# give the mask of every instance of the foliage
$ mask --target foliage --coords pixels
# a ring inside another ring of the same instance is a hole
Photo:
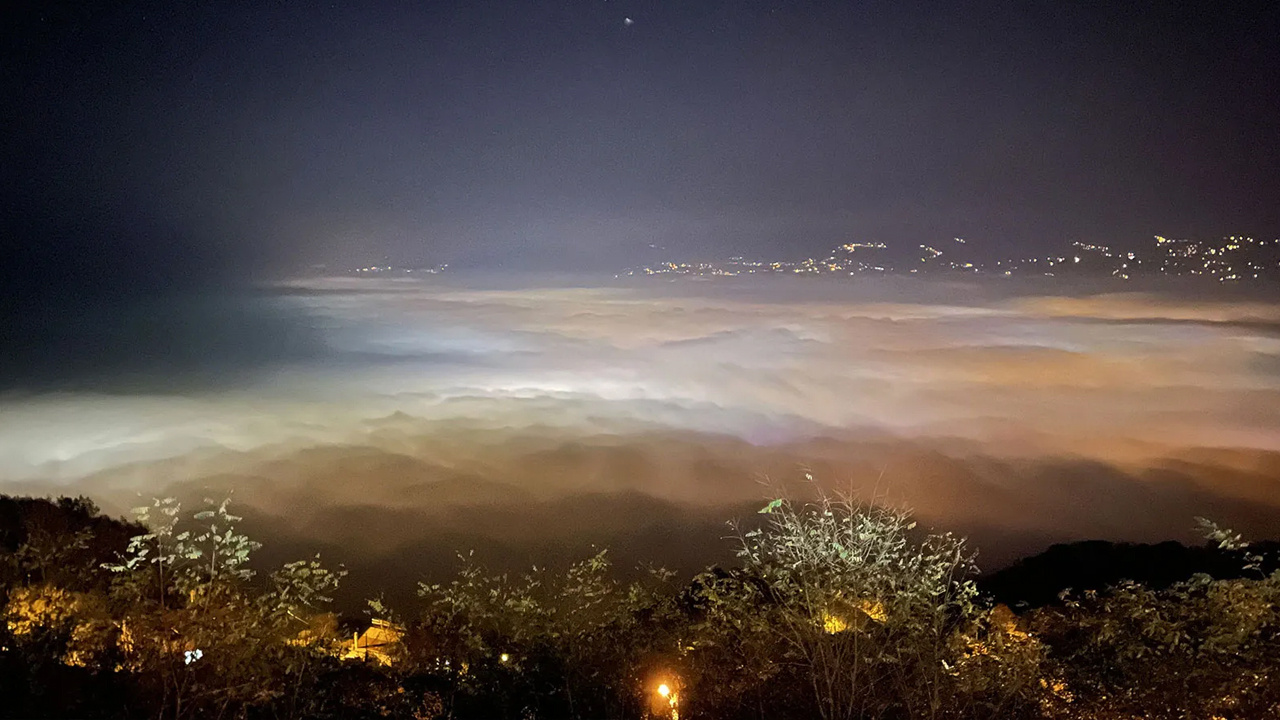
[[[1129,581],[1103,592],[1065,593],[1063,605],[1034,613],[1033,629],[1052,650],[1052,672],[1069,687],[1073,707],[1063,715],[1108,718],[1134,717],[1167,718],[1204,717],[1234,718],[1273,717],[1280,712],[1280,574],[1216,580],[1204,574],[1157,591]],[[1208,540],[1222,549],[1239,552],[1244,569],[1257,570],[1262,560],[1239,535],[1200,518],[1199,525]]]
[[[208,506],[183,523],[180,504],[174,499],[158,499],[134,512],[149,531],[135,536],[118,562],[104,566],[120,576],[113,590],[121,615],[121,639],[128,666],[158,695],[158,714],[176,718],[249,707],[287,703],[297,709],[298,687],[336,642],[336,637],[317,632],[309,620],[329,598],[345,571],[329,571],[316,560],[294,561],[271,574],[266,588],[252,586],[251,555],[260,545],[235,530],[240,518],[228,512],[229,501],[205,500]]]
[[[26,581],[8,587],[4,608],[6,661],[22,658],[21,671],[28,679],[26,697],[48,696],[42,683],[63,681],[67,671],[52,668],[83,668],[92,682],[112,685],[119,704],[113,712],[171,718],[266,712],[279,716],[302,717],[315,711],[314,692],[302,692],[325,666],[335,666],[336,628],[313,621],[346,571],[323,568],[317,559],[288,563],[257,584],[249,562],[258,545],[235,529],[240,518],[228,512],[229,503],[208,501],[209,507],[186,518],[174,499],[160,499],[135,511],[138,531],[113,560],[98,564],[112,579],[108,587],[47,568],[59,543],[32,529],[12,555],[19,568],[40,568],[18,576]],[[68,529],[61,539],[66,553],[75,556],[93,544],[92,523]],[[85,508],[62,508],[73,513]]]
[[[103,518],[88,501],[0,500],[0,712],[26,717],[285,718],[703,718],[714,720],[781,718],[1244,718],[1280,716],[1280,574],[1266,574],[1276,559],[1229,530],[1198,520],[1212,551],[1237,560],[1229,574],[1154,585],[1123,581],[1103,590],[1065,593],[1059,603],[1018,615],[979,596],[972,554],[958,537],[921,532],[906,512],[819,494],[813,503],[771,500],[750,525],[735,525],[736,566],[709,568],[682,584],[668,571],[650,570],[634,582],[622,582],[604,550],[557,570],[536,567],[523,574],[490,573],[468,553],[453,581],[418,586],[422,612],[404,617],[378,599],[369,608],[398,649],[391,664],[346,658],[337,616],[324,612],[345,574],[309,557],[270,570],[253,565],[258,544],[242,534],[226,500],[189,514],[170,498],[137,509],[137,526]]]
[[[418,651],[420,668],[438,674],[455,693],[446,698],[450,713],[473,716],[625,717],[674,709],[652,701],[658,682],[676,690],[684,717],[982,717],[1034,709],[1045,691],[1036,672],[1043,651],[1007,611],[995,616],[976,598],[972,559],[961,541],[949,535],[913,536],[914,524],[905,513],[823,496],[810,506],[775,499],[763,509],[764,526],[738,532],[740,568],[707,570],[682,589],[671,584],[669,574],[626,586],[610,578],[608,557],[603,551],[557,574],[538,568],[519,576],[488,573],[468,554],[453,582],[419,587],[426,608],[410,646]]]
[[[456,692],[448,698],[454,709],[506,717],[622,717],[634,714],[644,692],[634,674],[646,655],[667,639],[656,616],[661,597],[651,587],[671,580],[669,573],[654,571],[651,584],[623,585],[610,576],[611,564],[604,550],[557,573],[535,567],[519,577],[487,574],[471,554],[459,557],[463,564],[456,579],[447,584],[421,584],[419,593],[427,608],[416,629],[429,653],[417,659],[421,667],[450,680]]]
[[[806,701],[814,714],[826,719],[882,717],[934,718],[961,714],[978,705],[986,712],[1009,712],[1010,692],[970,677],[987,666],[971,660],[978,645],[987,653],[1004,650],[1003,644],[981,640],[992,635],[982,622],[986,611],[977,598],[972,557],[961,540],[949,534],[917,535],[915,524],[906,512],[819,493],[815,503],[797,504],[785,498],[773,500],[761,510],[764,526],[737,532],[738,552],[747,581],[736,584],[741,594],[723,595],[714,613],[731,621],[722,635],[756,635],[755,644],[764,646],[763,675],[794,689],[805,688],[807,698],[795,697],[791,703]],[[1025,660],[1034,665],[1034,652]]]
[[[1243,536],[1228,529],[1222,528],[1212,521],[1203,517],[1195,517],[1197,526],[1207,540],[1216,545],[1218,549],[1238,553],[1243,559],[1242,566],[1244,570],[1261,574],[1263,559],[1262,555],[1252,551],[1250,544],[1244,541]]]
[[[83,497],[52,500],[0,496],[0,604],[6,588],[19,586],[49,584],[75,591],[106,589],[112,575],[101,568],[101,564],[123,550],[131,536],[143,531],[143,527],[102,517],[92,501]]]

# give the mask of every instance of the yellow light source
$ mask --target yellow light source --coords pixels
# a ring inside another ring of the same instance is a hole
[[[833,614],[824,612],[822,620],[824,631],[829,634],[836,634],[845,631],[848,627],[847,623],[841,618]]]
[[[658,686],[657,691],[661,696],[666,697],[670,696],[671,690],[667,684],[663,683]]]
[[[502,653],[499,657],[501,663],[507,663],[510,659],[509,653]]]

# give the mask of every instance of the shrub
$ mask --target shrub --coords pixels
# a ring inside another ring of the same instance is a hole
[[[783,696],[805,690],[802,696],[774,698],[787,707],[801,706],[822,719],[884,717],[932,718],[999,711],[1008,712],[1033,671],[1018,672],[1018,684],[984,682],[976,675],[992,673],[992,664],[976,661],[975,647],[999,656],[999,669],[1016,660],[1033,668],[1038,654],[1030,642],[1015,649],[1005,640],[1012,637],[1002,625],[993,630],[972,580],[976,567],[963,541],[947,533],[918,536],[907,512],[821,494],[814,503],[800,504],[776,498],[760,511],[765,521],[761,527],[737,532],[742,573],[708,585],[710,634],[717,642],[747,647],[759,680],[785,688]]]

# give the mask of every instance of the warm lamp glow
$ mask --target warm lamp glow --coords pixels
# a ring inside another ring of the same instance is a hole
[[[658,686],[657,692],[664,697],[669,697],[671,690],[667,684],[663,683]]]
[[[847,623],[841,618],[830,613],[824,613],[822,619],[824,631],[829,634],[836,634],[845,631],[848,627]]]

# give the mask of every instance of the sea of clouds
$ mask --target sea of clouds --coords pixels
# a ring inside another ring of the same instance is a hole
[[[981,564],[990,568],[1055,541],[1096,537],[1123,540],[1192,539],[1193,516],[1208,515],[1258,537],[1280,533],[1280,304],[1236,298],[1181,300],[1159,293],[1089,294],[1002,292],[964,283],[756,281],[506,285],[334,279],[290,284],[255,297],[261,312],[291,319],[253,337],[259,359],[209,382],[181,383],[182,366],[164,383],[12,390],[0,396],[0,492],[86,493],[115,514],[158,494],[193,500],[232,492],[251,530],[281,557],[320,549],[356,572],[353,593],[442,571],[455,551],[476,548],[499,564],[521,565],[609,545],[623,564],[646,559],[690,568],[726,557],[724,520],[750,513],[767,494],[812,492],[798,480],[810,471],[823,487],[911,507],[927,525],[968,534],[981,549]],[[161,361],[144,365],[149,375],[166,371]],[[201,334],[189,326],[173,343]]]

